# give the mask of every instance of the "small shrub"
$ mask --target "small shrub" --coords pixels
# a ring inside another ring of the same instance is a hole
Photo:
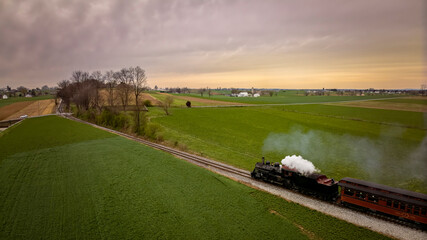
[[[151,123],[148,123],[146,128],[145,129],[145,136],[153,140],[157,140],[158,133],[159,133],[161,129],[161,125],[158,125],[160,124],[149,122]]]
[[[187,151],[188,149],[187,145],[182,143],[180,144],[178,144],[178,149],[182,151]]]
[[[143,106],[144,105],[147,107],[153,107],[152,102],[149,100],[144,100],[143,102]]]
[[[135,112],[133,114],[134,123],[132,128],[133,132],[137,134],[138,135],[146,135],[148,120],[149,122],[147,114],[144,112],[140,112],[139,119],[139,128],[137,127],[138,125],[137,114],[139,113]]]
[[[121,113],[116,113],[108,109],[104,109],[101,114],[97,116],[95,120],[97,124],[106,126],[118,130],[123,130],[128,128],[129,124],[129,120],[127,116],[125,114]]]
[[[156,138],[157,141],[159,142],[163,142],[164,140],[164,138],[162,134],[158,134]]]

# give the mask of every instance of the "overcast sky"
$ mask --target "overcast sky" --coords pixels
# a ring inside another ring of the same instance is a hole
[[[347,0],[304,0],[286,1],[252,0],[172,1],[165,0],[147,1],[101,0],[97,1],[39,0],[20,1],[16,0],[0,0],[0,88],[8,85],[34,87],[45,85],[55,86],[57,82],[69,78],[73,70],[118,70],[123,67],[140,66],[147,71],[149,85],[163,87],[208,87],[309,88],[418,88],[426,80],[427,3],[421,0]]]

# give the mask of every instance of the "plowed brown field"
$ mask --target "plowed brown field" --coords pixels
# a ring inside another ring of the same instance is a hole
[[[18,102],[10,104],[0,108],[0,120],[3,120],[12,115],[16,113],[22,109],[32,104],[34,102],[30,101],[26,101],[22,102]]]
[[[54,99],[46,99],[48,100],[31,101],[14,103],[1,108],[0,109],[0,120],[16,119],[23,115],[33,116],[37,116],[49,114],[54,113],[55,109],[55,104]]]

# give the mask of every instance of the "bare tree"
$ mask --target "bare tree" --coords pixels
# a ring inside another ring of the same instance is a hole
[[[81,83],[80,82],[78,91],[73,94],[72,100],[76,105],[77,108],[79,112],[87,111],[91,105],[96,95],[96,87],[91,81],[87,80]]]
[[[94,88],[94,92],[93,103],[94,108],[101,112],[102,108],[103,108],[104,102],[103,100],[100,92],[102,87],[103,87],[104,81],[102,74],[100,71],[94,71],[90,76],[91,81],[92,79],[92,84]]]
[[[126,111],[126,107],[128,106],[129,102],[129,100],[132,89],[130,85],[131,78],[130,74],[129,69],[124,68],[118,72],[117,72],[113,75],[120,80],[120,84],[117,86],[118,94],[119,97],[121,101],[123,107],[123,111]]]
[[[70,85],[70,81],[66,80],[64,80],[58,83],[58,88],[57,95],[56,93],[57,98],[61,98],[65,105],[67,110],[69,110],[72,96],[73,93],[72,93]]]
[[[108,93],[107,97],[107,101],[110,106],[114,106],[115,97],[114,92],[115,89],[117,85],[118,79],[114,77],[114,72],[111,70],[105,73],[103,78],[106,86],[107,93]]]
[[[103,81],[103,77],[101,71],[94,71],[90,76],[91,79],[94,79],[101,82]]]
[[[78,70],[79,71],[75,71],[72,73],[71,80],[74,83],[76,83],[76,87],[79,88],[81,83],[86,80],[89,79],[89,73]]]
[[[162,103],[162,106],[167,116],[168,114],[169,116],[169,109],[174,100],[175,99],[171,96],[167,96]]]
[[[136,108],[136,113],[135,111],[136,117],[136,123],[135,132],[139,133],[140,129],[140,117],[141,107],[139,101],[140,94],[141,94],[146,87],[147,79],[146,75],[144,70],[138,66],[134,68],[132,67],[131,66],[128,70],[131,84],[135,98]]]
[[[17,91],[21,92],[23,95],[24,97],[28,91],[28,89],[26,87],[22,86],[21,86],[17,88]]]

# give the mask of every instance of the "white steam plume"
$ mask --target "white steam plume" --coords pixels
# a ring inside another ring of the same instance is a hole
[[[319,170],[315,168],[315,167],[312,162],[302,158],[301,156],[291,155],[293,156],[286,156],[281,162],[281,163],[289,168],[294,169],[300,173],[304,175],[307,175],[311,174],[315,172],[319,172]]]

